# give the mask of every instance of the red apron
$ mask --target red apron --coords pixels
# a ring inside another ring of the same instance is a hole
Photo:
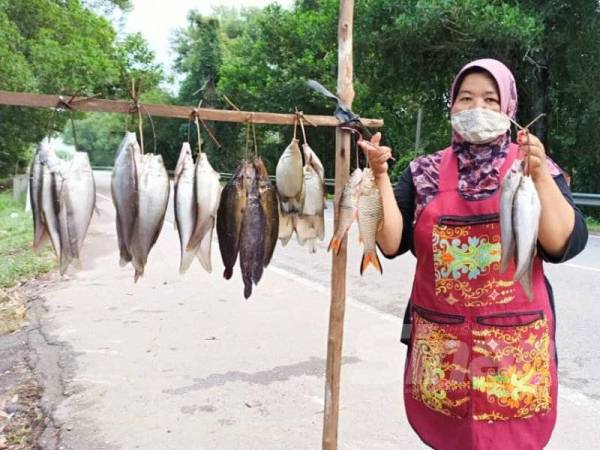
[[[557,384],[556,363],[554,355],[554,319],[544,281],[542,262],[539,256],[535,258],[532,277],[534,294],[532,302],[527,298],[519,283],[513,283],[514,262],[504,274],[499,272],[500,250],[499,207],[500,189],[488,199],[471,201],[463,198],[457,189],[458,181],[457,158],[450,147],[443,152],[440,169],[440,189],[437,195],[423,210],[415,225],[414,240],[417,267],[411,298],[411,340],[405,368],[404,397],[409,422],[424,442],[434,448],[442,450],[495,449],[541,450],[548,442],[556,420]],[[500,172],[502,180],[517,154],[517,146],[513,144]]]

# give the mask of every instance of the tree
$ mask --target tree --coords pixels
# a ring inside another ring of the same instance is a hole
[[[122,83],[122,77],[129,70],[133,69],[151,74],[147,84],[156,84],[161,76],[158,68],[149,64],[139,36],[128,37],[122,43],[117,40],[116,33],[108,21],[91,10],[80,1],[34,0],[19,2],[0,0],[0,55],[3,66],[0,75],[0,89],[18,91],[70,94],[95,94],[105,97],[124,97],[127,92]],[[62,130],[67,115],[58,115],[50,111],[11,107],[0,107],[0,176],[11,172],[16,164],[25,165],[29,161],[31,145],[53,130]],[[127,6],[129,2],[123,1],[93,2],[98,5]]]

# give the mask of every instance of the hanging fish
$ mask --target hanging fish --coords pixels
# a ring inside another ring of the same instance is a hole
[[[501,256],[500,269],[503,274],[506,270],[514,257],[514,251],[515,245],[513,225],[513,208],[515,196],[523,176],[523,172],[522,161],[517,159],[513,163],[502,183],[500,197],[500,221],[501,243]]]
[[[286,214],[301,212],[303,192],[303,171],[302,156],[298,144],[298,140],[294,138],[284,151],[279,159],[276,169],[276,183],[281,205],[282,212]]]
[[[126,132],[125,136],[118,148],[111,178],[111,194],[116,212],[116,225],[120,256],[120,265],[123,266],[132,260],[132,258],[129,248],[131,244],[135,221],[137,216],[138,202],[138,168],[140,164],[141,153],[135,132]]]
[[[357,204],[357,210],[360,238],[363,244],[364,250],[360,270],[361,276],[370,263],[382,274],[382,268],[376,250],[376,233],[380,231],[383,224],[383,208],[381,196],[378,188],[375,182],[371,169],[368,168],[364,170],[363,177],[360,187],[360,193]]]
[[[324,180],[321,174],[324,174],[323,167],[318,158],[309,146],[305,144],[303,148],[306,163],[303,170],[304,174],[304,196],[302,210],[296,225],[296,231],[299,244],[304,245],[307,241],[309,244],[309,250],[312,254],[316,252],[316,239],[324,240],[324,219],[325,197],[325,189]]]
[[[266,219],[261,204],[256,170],[253,164],[248,164],[245,169],[244,177],[245,187],[247,194],[247,202],[242,225],[240,240],[240,265],[244,286],[244,298],[249,298],[252,292],[252,283],[257,284],[262,276],[264,264]]]
[[[296,226],[297,218],[297,214],[295,213],[288,214],[283,212],[280,204],[278,209],[279,211],[279,223],[278,238],[281,242],[282,246],[286,246],[293,234]]]
[[[206,153],[201,153],[198,157],[196,164],[195,181],[195,190],[197,209],[197,216],[194,230],[187,246],[188,250],[194,249],[199,245],[198,257],[202,265],[207,272],[212,272],[210,253],[212,238],[212,233],[215,223],[221,194],[220,175],[213,169],[208,160]]]
[[[246,204],[246,189],[244,181],[244,173],[249,162],[244,160],[237,167],[231,178],[223,189],[217,213],[217,220],[216,224],[218,240],[221,255],[225,269],[223,275],[226,280],[231,278],[239,250],[240,239],[243,220]]]
[[[352,224],[355,220],[357,216],[357,204],[358,196],[360,192],[359,188],[363,177],[363,172],[359,167],[353,171],[344,188],[339,202],[338,219],[338,226],[329,244],[328,250],[332,250],[338,255],[341,244]]]
[[[86,152],[75,152],[72,159],[65,170],[59,195],[59,222],[61,245],[60,273],[64,274],[72,261],[79,265],[80,253],[94,211],[96,198],[96,187],[88,155]]]
[[[264,267],[267,267],[270,262],[276,246],[279,232],[279,209],[277,192],[275,187],[270,180],[268,173],[263,161],[260,157],[255,157],[253,161],[257,176],[257,180],[261,206],[265,217],[265,223],[266,227],[264,233],[265,237],[264,241],[265,245],[264,256]]]
[[[37,252],[49,238],[48,230],[42,218],[41,202],[42,200],[42,185],[43,167],[40,158],[40,153],[46,152],[47,143],[40,143],[37,148],[32,162],[30,168],[29,182],[30,186],[29,193],[32,212],[34,233],[33,246],[33,250]]]
[[[57,195],[60,191],[62,184],[62,165],[61,161],[56,155],[53,148],[48,146],[40,156],[40,161],[42,165],[42,185],[41,200],[40,204],[41,208],[41,219],[45,225],[47,231],[56,257],[60,260],[61,256],[60,226],[59,219],[59,204]]]
[[[132,262],[135,268],[135,282],[143,275],[149,252],[156,242],[162,228],[168,202],[170,187],[168,175],[163,163],[162,156],[153,154],[145,154],[141,156],[138,174],[138,191],[137,214],[135,221],[132,238],[129,248],[132,258]]]
[[[179,272],[183,273],[187,271],[194,259],[199,248],[186,249],[193,231],[197,215],[197,205],[195,199],[194,183],[195,167],[190,146],[188,142],[184,142],[181,149],[174,176],[174,204],[175,220],[180,241],[180,246],[181,250]]]
[[[534,184],[530,176],[523,176],[520,183],[514,198],[513,217],[513,225],[515,240],[516,268],[513,279],[516,281],[519,280],[527,296],[531,301],[533,293],[531,282],[532,268],[537,249],[537,244],[539,221],[541,213],[541,204]]]

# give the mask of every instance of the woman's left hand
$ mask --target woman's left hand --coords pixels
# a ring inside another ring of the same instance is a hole
[[[536,136],[526,130],[520,130],[517,134],[517,142],[519,146],[519,149],[524,156],[526,163],[527,161],[528,172],[531,176],[534,182],[541,180],[550,175],[549,171],[546,165],[546,155],[544,146]]]

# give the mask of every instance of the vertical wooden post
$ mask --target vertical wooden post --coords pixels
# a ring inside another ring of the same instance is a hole
[[[343,240],[339,253],[332,256],[331,299],[326,374],[324,420],[322,448],[326,450],[337,450],[340,379],[345,303],[347,248],[347,240]],[[353,44],[352,37],[354,0],[340,0],[338,35],[338,73],[337,94],[346,105],[351,106],[354,98],[353,81]],[[349,132],[344,132],[337,128],[336,133],[335,194],[335,209],[334,228],[339,224],[338,204],[345,184],[348,178],[351,158],[350,137]]]

